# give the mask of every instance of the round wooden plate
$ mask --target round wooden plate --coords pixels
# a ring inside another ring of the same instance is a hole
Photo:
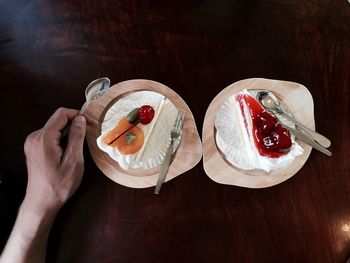
[[[107,111],[116,101],[132,92],[146,90],[158,92],[166,97],[180,110],[185,112],[185,117],[183,127],[183,133],[181,142],[177,150],[173,155],[171,164],[165,181],[169,181],[194,167],[200,160],[202,156],[202,145],[191,110],[180,96],[168,87],[160,83],[154,81],[141,79],[139,80],[130,80],[118,83],[112,86],[105,95],[89,103],[84,113],[88,121],[86,137],[90,152],[96,164],[105,175],[115,182],[128,187],[135,188],[143,188],[155,186],[158,178],[159,168],[150,169],[146,170],[142,169],[134,169],[124,170],[119,167],[118,163],[111,159],[108,154],[99,149],[97,145],[96,140],[101,131],[101,124]]]
[[[312,96],[306,87],[300,84],[293,82],[256,78],[252,78],[236,82],[227,87],[218,94],[213,100],[207,110],[204,121],[202,134],[203,142],[203,163],[204,169],[208,176],[216,182],[224,184],[240,186],[250,188],[263,188],[276,185],[290,178],[300,170],[308,158],[311,152],[312,147],[298,140],[297,141],[304,150],[303,154],[294,159],[292,163],[285,167],[268,173],[262,170],[243,170],[235,167],[226,161],[217,147],[215,140],[215,131],[214,124],[217,111],[226,99],[236,93],[244,89],[265,89],[274,92],[282,101],[293,116],[297,120],[314,130],[315,128],[313,102]]]

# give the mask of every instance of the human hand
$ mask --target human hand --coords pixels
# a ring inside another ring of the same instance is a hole
[[[25,151],[28,173],[28,181],[26,194],[23,202],[19,210],[15,224],[8,241],[0,257],[0,262],[45,262],[46,246],[50,230],[57,213],[62,206],[77,189],[81,181],[84,169],[83,162],[83,145],[86,129],[86,121],[84,117],[79,115],[77,110],[61,108],[55,112],[42,129],[34,132],[27,137],[24,147]],[[72,121],[66,149],[60,148],[61,131],[67,125],[69,121]]]
[[[83,174],[84,167],[83,150],[83,146],[86,129],[86,121],[84,117],[78,114],[78,110],[63,108],[59,108],[51,117],[47,122],[43,128],[34,132],[27,137],[24,147],[28,173],[28,181],[25,200],[35,207],[35,209],[41,209],[44,211],[48,209],[59,209],[69,198],[76,190],[80,184]],[[69,121],[72,121],[66,149],[62,149],[60,146],[61,130],[67,125]]]

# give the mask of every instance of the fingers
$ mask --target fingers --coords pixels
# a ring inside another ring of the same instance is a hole
[[[55,111],[55,112],[50,118],[45,125],[45,129],[47,129],[49,131],[57,132],[62,130],[68,123],[71,120],[78,114],[78,110],[65,108],[60,108]]]
[[[63,159],[64,162],[66,159],[81,160],[83,159],[83,147],[86,130],[86,120],[82,115],[78,115],[73,119],[69,133],[68,142]]]

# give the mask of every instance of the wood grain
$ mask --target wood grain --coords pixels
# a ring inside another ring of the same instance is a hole
[[[241,80],[230,85],[220,92],[213,100],[209,106],[205,116],[202,133],[203,143],[203,163],[204,169],[208,176],[216,182],[224,184],[233,185],[251,188],[263,188],[273,186],[287,180],[299,171],[307,160],[311,152],[312,147],[298,140],[297,141],[304,150],[303,154],[299,156],[290,164],[282,169],[275,170],[268,173],[262,170],[243,170],[230,165],[218,148],[215,141],[214,125],[217,112],[224,101],[236,93],[246,89],[255,89],[270,90],[279,98],[296,120],[306,125],[311,129],[315,128],[313,109],[313,100],[311,95],[307,88],[300,84],[292,82],[273,80],[258,78]]]
[[[174,154],[166,177],[165,182],[170,180],[193,168],[202,158],[202,145],[192,113],[190,109],[182,98],[167,86],[157,82],[149,80],[129,80],[113,85],[106,94],[99,98],[90,102],[85,111],[84,114],[90,123],[87,127],[87,132],[86,137],[91,155],[97,165],[105,175],[115,182],[133,188],[143,188],[155,186],[157,182],[159,172],[159,168],[149,169],[135,169],[123,170],[115,161],[110,158],[108,154],[99,149],[96,142],[97,137],[101,135],[101,123],[103,122],[105,114],[111,106],[123,96],[133,92],[145,90],[157,92],[168,98],[175,106],[179,111],[183,111],[185,115],[183,126],[183,133],[180,145]]]

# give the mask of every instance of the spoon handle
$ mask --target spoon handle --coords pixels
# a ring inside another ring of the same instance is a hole
[[[61,147],[64,148],[66,147],[67,143],[68,136],[71,125],[71,121],[69,121],[67,125],[61,130],[61,134],[60,143]],[[82,115],[84,112],[86,108],[87,104],[87,102],[85,102],[82,107],[78,114],[78,115]]]
[[[331,141],[329,139],[322,135],[308,128],[308,127],[297,121],[289,115],[284,112],[280,112],[282,115],[290,121],[294,123],[300,128],[304,130],[310,137],[322,146],[326,148],[327,148],[331,145]]]
[[[297,138],[313,147],[315,149],[323,153],[328,156],[331,156],[332,154],[330,151],[320,145],[311,138],[302,133],[291,127],[286,126],[290,132],[292,134]]]

